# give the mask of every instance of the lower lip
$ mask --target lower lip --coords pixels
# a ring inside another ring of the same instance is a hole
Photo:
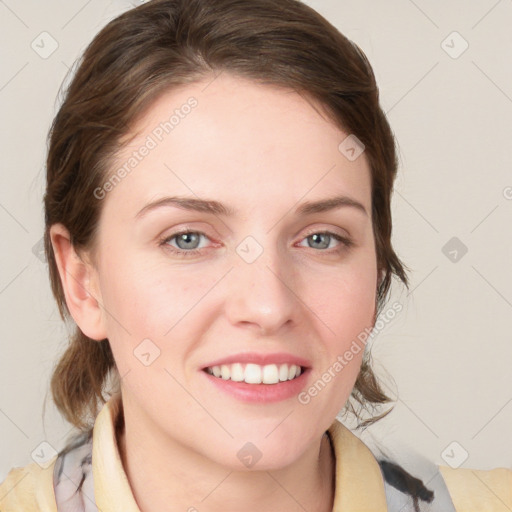
[[[227,393],[241,401],[255,403],[267,403],[283,401],[298,395],[305,386],[308,377],[309,369],[304,369],[300,376],[288,381],[285,381],[274,384],[249,384],[245,382],[238,382],[230,380],[225,380],[209,374],[205,371],[202,372],[210,382],[221,390]]]

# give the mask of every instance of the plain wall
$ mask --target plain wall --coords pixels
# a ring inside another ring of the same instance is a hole
[[[371,345],[376,371],[390,386],[388,392],[397,399],[393,413],[363,433],[387,446],[409,446],[438,464],[447,465],[446,453],[454,447],[457,458],[468,452],[462,467],[485,469],[512,466],[512,328],[512,34],[512,3],[496,1],[344,0],[308,0],[310,4],[364,50],[374,68],[384,108],[399,144],[400,168],[393,198],[393,242],[400,259],[411,268],[409,293],[396,281],[389,304],[398,299],[403,311],[381,329]],[[32,463],[31,454],[44,440],[60,450],[71,427],[60,416],[50,398],[43,418],[51,371],[66,343],[66,333],[50,291],[46,265],[38,252],[43,230],[42,202],[47,130],[56,111],[58,89],[71,65],[102,26],[135,3],[79,0],[13,1],[0,2],[1,63],[0,88],[1,125],[0,222],[1,235],[0,298],[2,340],[0,414],[0,481],[12,467]],[[59,46],[49,57],[43,58],[30,46],[47,31]]]

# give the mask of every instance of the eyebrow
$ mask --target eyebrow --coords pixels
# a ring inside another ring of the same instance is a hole
[[[236,216],[237,211],[220,202],[213,200],[207,200],[181,196],[171,196],[156,200],[147,204],[136,214],[136,218],[141,218],[151,211],[164,207],[175,207],[186,210],[195,211],[230,217]],[[369,216],[364,206],[358,200],[343,195],[333,197],[311,202],[304,202],[295,210],[295,214],[299,216],[304,216],[328,211],[344,207],[349,207],[354,208],[367,216]]]

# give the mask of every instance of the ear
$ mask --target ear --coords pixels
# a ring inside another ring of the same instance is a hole
[[[91,339],[100,341],[107,338],[102,311],[102,304],[97,271],[90,262],[84,261],[76,252],[71,242],[68,230],[61,224],[53,224],[50,229],[50,237],[68,309],[72,317],[82,332]]]

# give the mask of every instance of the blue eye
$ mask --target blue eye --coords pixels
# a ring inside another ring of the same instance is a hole
[[[343,247],[343,246],[348,247],[352,245],[352,241],[347,238],[341,236],[332,232],[326,231],[324,232],[315,232],[305,237],[304,240],[312,240],[314,244],[318,244],[317,247],[311,247],[313,248],[328,249],[331,241],[335,240],[343,243],[339,244]],[[328,241],[326,242],[322,242],[322,237]],[[331,252],[330,250],[325,252]],[[334,251],[339,250],[339,248]]]
[[[203,251],[198,246],[202,237],[209,239],[207,235],[201,232],[188,230],[175,233],[161,240],[159,245],[164,246],[172,253],[182,257],[188,257],[200,255]],[[328,254],[339,253],[353,246],[354,242],[350,238],[344,237],[329,231],[315,231],[306,235],[302,240],[312,240],[313,245],[309,245],[310,248],[319,250]],[[330,247],[332,239],[340,243],[334,248]],[[170,243],[175,240],[176,247]]]
[[[197,243],[200,239],[201,235],[207,238],[204,233],[192,231],[182,231],[174,234],[166,238],[162,241],[161,246],[166,244],[171,248],[171,252],[187,257],[193,255],[197,255],[201,253],[200,250],[195,248]],[[168,244],[176,238],[177,249],[173,246]]]

